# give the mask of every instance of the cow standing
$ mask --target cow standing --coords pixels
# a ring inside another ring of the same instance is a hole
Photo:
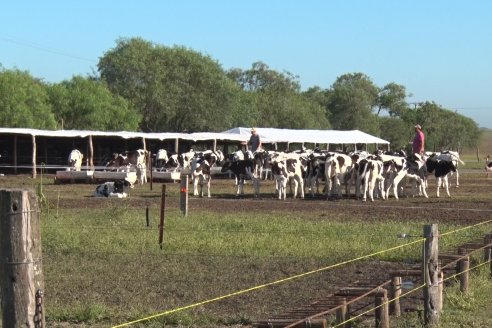
[[[136,170],[138,182],[142,184],[147,182],[147,165],[149,154],[148,150],[139,149],[132,151],[127,151],[121,154],[113,154],[112,160],[105,166],[108,168],[119,171],[124,171],[128,172],[130,169],[135,168]]]
[[[81,171],[81,167],[83,160],[83,154],[77,149],[73,149],[69,155],[68,160],[68,171]]]
[[[232,154],[225,161],[221,169],[221,173],[231,172],[235,177],[237,184],[236,196],[244,195],[244,180],[248,178],[252,180],[254,189],[254,193],[255,197],[259,197],[260,193],[260,187],[259,178],[254,175],[254,162],[252,159],[244,160],[235,160]]]

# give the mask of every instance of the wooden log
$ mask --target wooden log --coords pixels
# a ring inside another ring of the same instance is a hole
[[[422,272],[421,270],[398,270],[396,271],[392,271],[391,274],[392,277],[398,277],[415,276],[421,276]]]
[[[270,320],[257,323],[255,326],[259,328],[281,328],[285,327],[300,328],[328,328],[326,319],[312,319],[304,321],[301,323],[292,326],[291,324],[297,321],[295,318],[290,320],[286,319],[270,319]]]
[[[423,259],[423,281],[425,285],[423,292],[424,292],[424,321],[427,326],[438,326],[440,317],[439,307],[442,295],[439,294],[439,278],[438,247],[438,226],[436,223],[431,225],[425,225],[423,231],[423,236],[426,238],[424,243],[422,255]]]
[[[45,327],[45,315],[43,298],[44,286],[42,267],[42,260],[40,226],[39,207],[34,191],[17,189],[1,189],[0,194],[0,278],[1,293],[0,297],[3,301],[1,304],[2,328],[25,327]]]

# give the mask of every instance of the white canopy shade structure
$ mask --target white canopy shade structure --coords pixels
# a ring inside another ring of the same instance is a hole
[[[256,128],[257,131],[263,143],[275,143],[279,142],[296,143],[336,144],[380,144],[389,145],[389,142],[385,140],[357,130],[344,131],[338,130],[304,130],[288,129],[266,128]],[[244,136],[248,138],[251,134],[251,128],[238,127],[223,132],[226,133]]]

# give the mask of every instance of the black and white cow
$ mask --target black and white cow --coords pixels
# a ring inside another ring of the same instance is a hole
[[[191,169],[191,163],[195,155],[195,152],[192,148],[190,151],[183,153],[179,154],[178,156],[178,160],[179,164],[182,169]]]
[[[384,165],[382,161],[374,157],[368,157],[363,159],[358,162],[358,174],[356,192],[360,190],[362,191],[362,201],[366,201],[368,196],[372,203],[375,196],[380,195],[384,200],[385,196],[383,169]],[[359,194],[355,196],[359,199]],[[362,185],[363,189],[361,190]]]
[[[486,159],[485,160],[485,171],[487,172],[486,176],[487,176],[488,179],[489,177],[489,175],[492,171],[492,160],[490,159],[490,155],[487,155]]]
[[[459,164],[466,165],[464,164],[466,163],[461,160],[458,151],[445,150],[444,151],[438,152],[427,152],[424,154],[428,157],[433,157],[438,160],[451,161],[454,165],[456,169],[455,173],[456,175],[456,188],[460,187],[459,186],[459,169],[458,171]]]
[[[113,154],[113,158],[106,164],[106,168],[113,170],[120,171],[129,171],[133,168],[137,169],[136,170],[138,182],[142,184],[147,182],[147,165],[149,154],[148,150],[141,149],[129,151],[119,154]]]
[[[165,168],[169,160],[168,152],[164,149],[159,149],[155,155],[155,166],[159,171],[163,171]]]
[[[77,149],[73,149],[69,155],[68,160],[68,170],[71,171],[80,171],[83,160],[83,154]]]
[[[223,161],[224,159],[223,153],[219,150],[215,151],[207,150],[207,151],[196,153],[193,159],[191,165],[191,177],[193,185],[194,196],[198,196],[203,197],[203,186],[204,182],[207,185],[208,197],[211,197],[210,191],[211,173],[211,168],[218,163]],[[198,192],[198,183],[200,186],[200,192]]]
[[[434,173],[436,180],[436,187],[437,191],[436,193],[437,197],[440,197],[440,193],[439,188],[440,190],[441,185],[445,188],[447,196],[450,198],[448,177],[452,172],[456,172],[456,167],[454,161],[441,160],[435,157],[429,157],[426,161],[426,165],[428,173]]]
[[[123,198],[127,197],[127,191],[128,187],[131,187],[131,183],[127,179],[123,180],[118,180],[104,183],[97,186],[93,197],[110,197]]]
[[[351,157],[345,154],[341,153],[331,153],[326,157],[325,166],[325,172],[326,182],[325,191],[327,198],[333,193],[336,194],[340,199],[342,196],[341,184],[346,181],[345,176],[349,173],[352,166],[352,161]],[[346,186],[346,193],[348,191],[347,184]]]
[[[300,158],[287,158],[273,161],[272,166],[272,173],[274,177],[276,184],[276,189],[278,193],[278,197],[281,201],[286,199],[286,188],[288,182],[294,182],[294,186],[292,194],[294,199],[296,198],[299,190],[300,198],[304,199],[304,182],[302,168],[302,164]]]
[[[308,155],[308,159],[306,176],[305,183],[307,189],[310,193],[311,197],[314,197],[315,195],[320,193],[319,188],[320,180],[325,180],[325,168],[326,154],[319,152],[314,152]]]
[[[230,156],[226,158],[221,170],[222,173],[231,172],[234,176],[237,182],[236,196],[244,195],[244,179],[251,179],[253,183],[255,197],[259,197],[260,193],[260,187],[259,178],[254,175],[254,162],[252,159],[244,160],[235,160],[234,155],[230,155]]]

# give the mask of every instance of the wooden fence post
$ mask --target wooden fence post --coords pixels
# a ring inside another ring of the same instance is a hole
[[[423,235],[425,238],[422,255],[423,259],[423,283],[425,284],[423,292],[424,292],[424,321],[426,326],[437,326],[440,318],[439,305],[441,302],[442,295],[439,294],[439,270],[440,272],[438,261],[438,224],[433,224],[431,225],[425,225],[423,231]]]
[[[1,298],[2,328],[25,327],[45,327],[45,315],[43,298],[44,286],[42,267],[41,237],[40,232],[39,206],[34,191],[17,189],[0,189],[0,282]]]
[[[181,174],[180,193],[180,209],[184,216],[187,216],[188,212],[188,175]]]
[[[160,218],[159,229],[159,244],[161,249],[163,248],[163,244],[164,238],[163,240],[164,235],[165,211],[166,188],[165,184],[162,185],[161,198]]]
[[[392,278],[392,282],[390,292],[390,297],[393,301],[389,304],[389,310],[390,314],[395,316],[396,317],[401,316],[400,300],[399,298],[402,292],[401,286],[402,282],[402,277],[398,276],[393,276]]]
[[[489,262],[490,276],[492,277],[492,234],[487,234],[484,239],[485,246],[486,245],[491,245],[485,248],[484,249],[484,263],[485,263]]]
[[[384,288],[380,291],[375,293],[375,328],[389,328],[389,322],[388,301],[387,292]]]
[[[469,280],[469,273],[470,261],[469,256],[466,256],[466,257],[460,260],[458,264],[458,271],[460,279],[460,290],[465,296],[468,292]],[[464,252],[459,252],[462,253]]]
[[[338,309],[336,311],[336,323],[339,324],[346,321],[348,312],[347,313],[348,308],[347,307],[347,303],[346,298],[342,298],[340,301],[340,302],[342,306]],[[345,327],[349,326],[347,324],[343,324],[341,327]]]

